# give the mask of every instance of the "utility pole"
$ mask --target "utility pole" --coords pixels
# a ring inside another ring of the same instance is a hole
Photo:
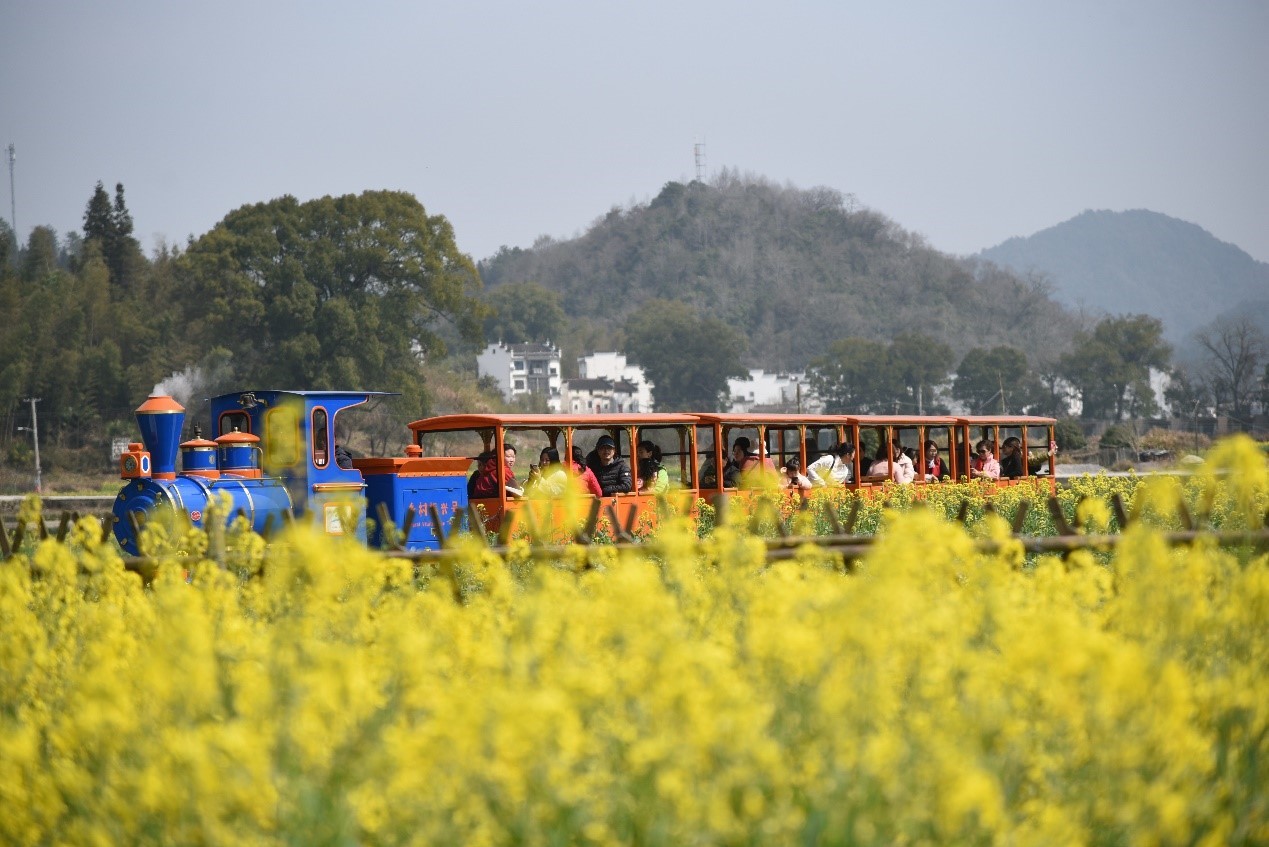
[[[32,432],[34,448],[35,474],[35,489],[36,493],[42,493],[41,466],[40,462],[38,428],[37,405],[41,400],[41,398],[30,397],[25,400],[31,404],[32,422],[32,428],[19,427],[20,430],[28,430]]]

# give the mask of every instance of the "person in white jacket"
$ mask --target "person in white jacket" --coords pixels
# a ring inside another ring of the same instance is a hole
[[[824,455],[809,464],[806,475],[814,486],[819,487],[850,484],[854,479],[854,464],[855,448],[853,444],[844,442],[836,446],[833,451]]]

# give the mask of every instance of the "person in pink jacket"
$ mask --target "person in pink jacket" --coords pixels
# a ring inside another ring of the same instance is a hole
[[[1000,464],[992,453],[988,441],[982,440],[976,446],[976,455],[971,463],[971,478],[976,479],[999,480],[1001,471]]]

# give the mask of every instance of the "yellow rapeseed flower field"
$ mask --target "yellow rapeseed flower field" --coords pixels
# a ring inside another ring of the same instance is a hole
[[[1132,525],[1115,551],[1024,560],[1008,550],[991,556],[940,508],[879,507],[880,538],[852,571],[813,543],[777,563],[740,523],[724,523],[703,539],[687,520],[670,521],[642,548],[536,559],[526,543],[500,557],[471,541],[450,565],[419,568],[348,543],[297,533],[268,546],[250,535],[231,538],[247,567],[225,571],[199,554],[206,541],[156,537],[149,542],[164,562],[146,587],[86,520],[64,544],[49,540],[0,566],[0,844],[692,845],[805,844],[1269,844],[1269,559],[1264,550],[1164,543],[1158,529],[1182,494],[1177,483],[1133,484]],[[1237,440],[1213,452],[1208,473],[1190,482],[1187,495],[1206,519],[1233,528],[1262,527],[1269,486],[1262,456]],[[1106,506],[1087,502],[1080,517],[1093,528],[1113,521]],[[1066,497],[1101,499],[1115,483],[1093,481]]]

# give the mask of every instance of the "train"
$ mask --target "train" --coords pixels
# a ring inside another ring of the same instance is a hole
[[[213,513],[228,521],[241,516],[258,533],[291,521],[307,523],[330,535],[350,535],[370,545],[382,544],[387,522],[401,530],[396,541],[409,550],[438,549],[442,541],[440,522],[466,527],[470,503],[491,532],[527,503],[519,496],[512,458],[523,452],[531,462],[548,447],[562,456],[593,451],[604,437],[631,466],[631,490],[602,497],[616,519],[629,526],[642,515],[654,520],[657,496],[640,484],[644,467],[633,460],[639,444],[654,443],[674,490],[705,498],[731,489],[736,482],[713,470],[725,467],[734,444],[748,442],[760,467],[802,466],[842,444],[857,445],[845,487],[866,493],[884,486],[890,474],[870,474],[868,456],[905,443],[913,449],[916,467],[925,467],[928,445],[939,451],[947,469],[942,477],[916,479],[916,485],[968,478],[975,445],[986,444],[994,457],[1020,449],[1024,467],[1018,477],[990,483],[1007,487],[1037,476],[1055,485],[1055,419],[1035,416],[916,416],[688,413],[582,414],[465,414],[437,416],[410,422],[403,456],[341,459],[336,435],[336,417],[390,393],[369,391],[254,390],[211,397],[207,436],[196,426],[185,440],[185,409],[169,395],[153,394],[135,411],[142,440],[130,443],[118,460],[123,485],[113,505],[115,536],[126,553],[140,554],[139,536],[146,521],[162,513],[182,514],[200,528]],[[506,457],[488,463],[497,485],[485,492],[469,490],[473,472],[491,457]]]

